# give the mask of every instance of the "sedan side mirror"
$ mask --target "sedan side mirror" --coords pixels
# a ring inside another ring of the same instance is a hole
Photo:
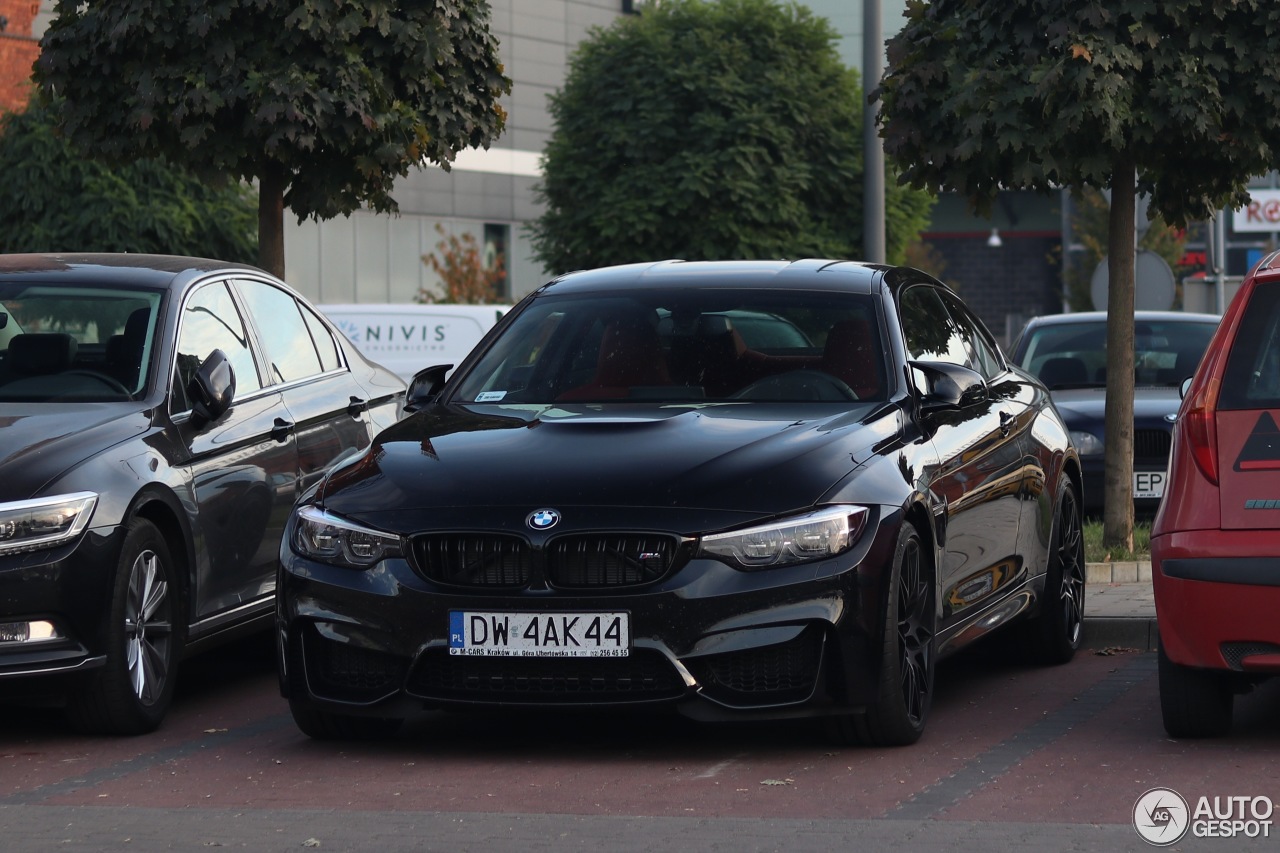
[[[435,401],[443,390],[446,380],[446,374],[455,366],[450,363],[428,367],[415,374],[407,389],[404,409],[407,413],[417,411]]]
[[[946,410],[955,410],[985,402],[989,396],[988,386],[982,375],[966,367],[946,362],[930,361],[912,361],[908,364],[924,376],[925,384],[920,402],[923,414]]]
[[[216,348],[201,364],[189,382],[187,389],[188,396],[192,403],[193,416],[204,423],[216,421],[230,408],[234,397],[236,382],[233,368],[228,358],[222,350]]]

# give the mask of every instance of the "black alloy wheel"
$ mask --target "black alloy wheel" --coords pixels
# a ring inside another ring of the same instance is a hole
[[[915,743],[923,733],[932,703],[935,678],[935,648],[937,621],[935,580],[928,554],[917,530],[909,523],[905,523],[900,531],[888,582],[879,678],[875,701],[861,714],[843,715],[829,718],[828,733],[838,743],[859,743],[871,746],[899,746]]]
[[[1046,572],[1044,598],[1040,613],[1030,624],[1029,650],[1037,662],[1049,665],[1063,664],[1071,660],[1081,644],[1086,587],[1086,569],[1081,512],[1075,486],[1065,474],[1061,475],[1055,525],[1051,535],[1051,544]]]

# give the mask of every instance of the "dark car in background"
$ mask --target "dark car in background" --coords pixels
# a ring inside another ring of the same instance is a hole
[[[296,497],[321,478],[329,464],[357,455],[402,412],[404,382],[365,359],[299,295],[261,270],[208,260],[138,255],[0,255],[0,608],[0,690],[3,696],[62,700],[73,723],[87,731],[137,734],[157,727],[169,704],[181,657],[270,622],[281,533]]]
[[[1273,254],[1260,261],[1242,283],[1186,393],[1176,427],[1166,497],[1154,522],[1151,539],[1152,573],[1159,632],[1158,667],[1163,726],[1174,737],[1204,737],[1224,734],[1231,728],[1234,697],[1280,674],[1280,407],[1280,254]]]
[[[1083,506],[1087,516],[1101,516],[1104,504],[1104,473],[1107,315],[1104,311],[1040,316],[1028,321],[1013,348],[1013,362],[1037,377],[1049,388],[1052,397],[1067,426],[1082,460],[1084,476]],[[1166,471],[1174,423],[1180,403],[1179,385],[1193,374],[1219,322],[1218,315],[1175,312],[1136,311],[1135,316],[1135,369],[1133,491],[1135,513],[1141,517],[1153,516],[1166,489]]]
[[[1042,384],[1008,364],[989,332],[948,288],[918,271],[846,261],[647,263],[569,274],[542,287],[504,317],[446,383],[440,370],[421,373],[410,386],[412,414],[379,435],[364,453],[330,472],[296,506],[281,548],[278,627],[281,689],[301,730],[315,738],[389,735],[409,716],[431,708],[673,708],[701,720],[820,716],[839,741],[905,745],[921,737],[932,701],[937,660],[992,632],[1049,663],[1069,660],[1080,642],[1084,594],[1079,460]]]

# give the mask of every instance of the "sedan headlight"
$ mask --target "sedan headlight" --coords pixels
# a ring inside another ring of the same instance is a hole
[[[1104,451],[1103,441],[1091,432],[1081,431],[1070,431],[1069,435],[1078,452],[1083,456],[1101,455]]]
[[[399,537],[365,527],[338,517],[314,506],[304,506],[298,510],[292,542],[292,549],[300,555],[320,562],[343,567],[359,569],[367,568],[384,559],[403,555]]]
[[[87,526],[99,496],[91,492],[79,492],[71,494],[0,504],[0,555],[35,551],[50,548],[75,539]]]
[[[831,557],[846,551],[855,544],[865,524],[867,513],[866,507],[844,505],[828,507],[805,515],[735,531],[704,536],[699,547],[699,555],[724,561],[738,568],[747,570],[785,566]]]

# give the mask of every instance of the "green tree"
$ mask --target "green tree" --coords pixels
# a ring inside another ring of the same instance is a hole
[[[0,252],[59,251],[103,251],[192,255],[252,263],[257,255],[256,221],[252,191],[235,181],[212,187],[187,170],[158,159],[144,159],[115,169],[81,158],[55,130],[59,106],[37,95],[23,112],[0,115],[0,174],[6,175],[0,195]]]
[[[64,98],[60,116],[65,134],[81,152],[115,165],[158,155],[207,175],[256,180],[259,190],[260,266],[283,276],[283,209],[288,208],[300,219],[328,219],[366,205],[379,212],[394,211],[393,181],[428,160],[447,166],[463,147],[488,145],[503,129],[506,116],[498,101],[511,88],[497,58],[497,44],[487,28],[489,6],[481,0],[327,0],[119,0],[92,3],[58,0],[36,69],[37,83]]]
[[[563,88],[549,100],[555,128],[544,154],[544,177],[538,189],[547,209],[530,228],[535,252],[546,269],[560,271],[659,258],[856,257],[861,253],[862,129],[863,101],[856,74],[840,64],[830,24],[801,8],[763,0],[664,0],[592,34],[574,53]],[[894,186],[886,195],[888,257],[901,260],[906,245],[926,223],[932,196]]]
[[[1280,65],[1239,59],[1275,55],[1280,45],[1280,5],[1268,0],[936,0],[908,0],[905,28],[889,42],[889,67],[877,95],[883,100],[882,129],[886,151],[912,186],[963,192],[980,212],[988,209],[998,189],[1110,188],[1112,196],[1109,224],[1108,378],[1106,416],[1104,545],[1128,547],[1132,541],[1134,215],[1137,192],[1149,194],[1153,210],[1175,227],[1245,201],[1248,179],[1275,166]]]

